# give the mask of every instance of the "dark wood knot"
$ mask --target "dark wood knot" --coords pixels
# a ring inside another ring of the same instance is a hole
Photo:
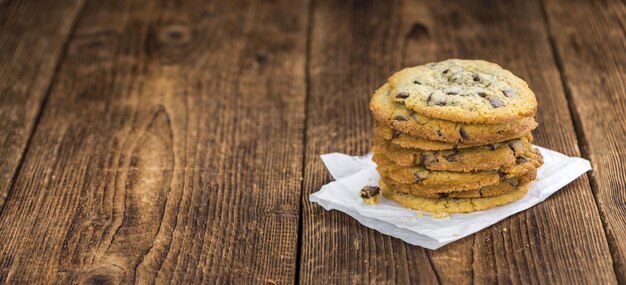
[[[261,51],[257,51],[255,54],[255,59],[257,63],[262,64],[266,62],[267,58],[267,54],[265,52]]]
[[[158,38],[161,43],[172,45],[183,45],[191,41],[192,35],[191,31],[190,31],[189,27],[182,25],[177,24],[173,24],[162,28],[158,34]]]
[[[88,272],[80,278],[79,284],[99,285],[106,284],[120,284],[124,279],[125,272],[120,266],[116,265],[108,264],[110,265],[105,265],[93,270]]]
[[[419,22],[414,22],[411,28],[407,34],[406,37],[408,39],[414,39],[414,40],[429,36],[429,31],[427,27],[423,24]]]
[[[96,274],[98,275],[93,275],[89,277],[85,280],[84,284],[95,285],[106,285],[110,284],[112,285],[116,284],[117,280],[113,277],[108,275],[100,274]]]

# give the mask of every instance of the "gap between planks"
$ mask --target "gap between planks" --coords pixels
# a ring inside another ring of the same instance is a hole
[[[26,155],[31,147],[32,139],[38,127],[42,117],[43,111],[47,104],[49,96],[54,85],[58,78],[57,75],[61,66],[61,63],[65,60],[68,50],[70,39],[72,39],[78,24],[78,20],[84,12],[85,4],[85,0],[78,0],[76,4],[78,7],[71,21],[69,30],[63,42],[61,50],[54,66],[52,75],[45,90],[44,95],[40,102],[39,107],[36,113],[33,125],[28,135],[25,146],[20,156],[18,163],[9,183],[9,184],[4,202],[0,201],[0,215],[2,215],[8,200],[11,198],[17,178],[22,170]],[[5,4],[5,2],[0,0],[0,5]]]
[[[304,178],[307,159],[307,142],[308,120],[308,108],[311,90],[310,77],[311,42],[312,43],[313,18],[315,5],[315,0],[309,0],[307,15],[308,19],[307,20],[308,23],[306,32],[305,65],[305,87],[304,110],[304,117],[302,137],[301,175],[299,207],[298,208],[298,219],[296,249],[294,281],[294,284],[300,284],[300,274],[302,259],[302,247],[303,225],[303,215],[302,210],[305,197],[305,182]]]

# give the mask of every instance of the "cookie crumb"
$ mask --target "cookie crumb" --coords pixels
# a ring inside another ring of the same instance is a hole
[[[379,201],[380,188],[377,186],[364,186],[360,192],[360,196],[366,204],[371,205],[377,204]]]

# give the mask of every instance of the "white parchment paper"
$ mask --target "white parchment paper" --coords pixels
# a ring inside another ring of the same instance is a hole
[[[336,210],[346,213],[364,225],[385,234],[401,239],[407,243],[424,247],[430,249],[436,249],[444,245],[477,232],[509,216],[529,208],[541,202],[560,189],[578,177],[591,169],[590,162],[582,158],[572,157],[544,148],[537,147],[544,157],[544,164],[538,171],[538,178],[531,186],[527,195],[521,199],[506,205],[482,211],[464,214],[453,214],[446,218],[435,218],[425,212],[408,209],[381,196],[380,203],[373,205],[366,205],[359,196],[359,192],[364,185],[377,185],[380,177],[375,168],[375,163],[371,160],[372,154],[360,157],[351,156],[339,153],[326,154],[321,156],[325,165],[335,180],[325,185],[317,192],[310,195],[310,201],[317,203],[327,210]]]

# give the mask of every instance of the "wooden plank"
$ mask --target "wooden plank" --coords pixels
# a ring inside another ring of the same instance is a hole
[[[298,215],[302,168],[306,55],[307,4],[281,0],[270,3],[247,1],[204,1],[168,2],[115,0],[88,2],[68,48],[68,53],[59,73],[12,194],[0,218],[0,279],[7,283],[187,283],[294,283],[296,263]]]
[[[388,3],[384,1],[356,1],[347,3],[334,1],[319,1],[315,2],[310,60],[310,99],[308,104],[306,162],[304,186],[301,283],[327,282],[384,283],[403,283],[434,282],[462,284],[476,283],[569,283],[605,284],[616,282],[609,251],[598,212],[586,175],[579,179],[540,205],[505,220],[474,235],[435,251],[429,251],[414,247],[361,226],[349,217],[336,211],[328,212],[308,201],[308,195],[330,180],[317,155],[335,151],[362,155],[369,150],[372,134],[372,122],[367,105],[371,93],[394,71],[400,68],[453,57],[466,58],[481,58],[499,63],[528,81],[537,94],[540,105],[537,117],[541,125],[535,132],[537,144],[571,155],[579,155],[575,133],[550,46],[540,2],[521,1],[412,1]]]
[[[82,0],[65,0],[61,1],[0,1],[0,212],[3,205],[41,108],[67,37],[82,4]]]
[[[626,199],[626,165],[622,156],[626,151],[626,107],[626,4],[622,1],[545,1],[546,11],[551,34],[563,74],[563,80],[570,99],[570,103],[582,142],[584,155],[590,159],[594,168],[591,178],[592,185],[605,227],[618,278],[621,283],[626,283],[626,239],[626,208],[623,203]]]

